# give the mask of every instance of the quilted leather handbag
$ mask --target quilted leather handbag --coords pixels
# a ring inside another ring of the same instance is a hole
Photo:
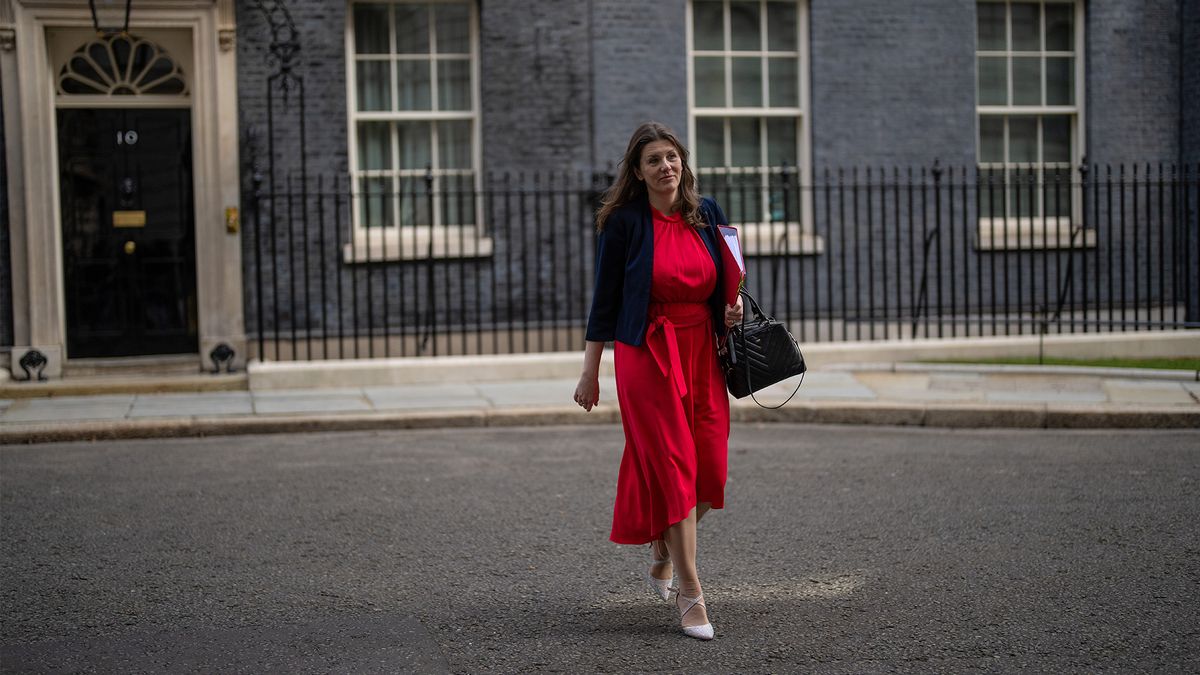
[[[755,392],[790,377],[804,374],[806,370],[805,362],[797,343],[784,324],[765,314],[751,295],[743,289],[742,294],[748,299],[750,312],[755,316],[748,322],[744,311],[741,324],[731,327],[727,334],[725,342],[719,353],[730,393],[736,398],[753,397]],[[761,407],[771,409],[782,407],[795,395],[803,381],[802,377],[792,394],[782,403],[776,406],[765,406],[755,398],[755,402]]]

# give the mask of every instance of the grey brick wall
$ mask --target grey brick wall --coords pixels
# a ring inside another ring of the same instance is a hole
[[[935,159],[954,174],[954,195],[915,188],[910,212],[907,192],[843,194],[826,210],[825,194],[816,197],[815,227],[826,243],[826,254],[781,265],[769,257],[754,262],[755,283],[785,284],[808,297],[812,283],[839,291],[821,300],[822,312],[849,306],[861,316],[889,302],[892,313],[921,302],[920,279],[897,278],[893,284],[841,298],[843,274],[860,275],[861,282],[915,256],[928,244],[931,258],[919,273],[942,274],[943,294],[924,296],[927,309],[940,301],[959,303],[1003,290],[1025,307],[1048,304],[1060,290],[1042,282],[1067,272],[1066,259],[1055,253],[976,253],[973,248],[975,199],[960,188],[975,163],[975,2],[971,0],[852,0],[836,3],[810,2],[811,136],[814,168],[883,167],[901,167],[930,167]],[[480,2],[482,170],[493,172],[582,172],[616,163],[635,124],[652,118],[666,123],[687,139],[685,0],[651,4],[627,0],[571,0],[530,3],[488,0]],[[318,243],[318,218],[305,225],[279,200],[274,228],[264,212],[257,242],[246,236],[247,322],[254,329],[255,247],[298,251],[264,265],[264,277],[272,288],[263,302],[266,316],[279,312],[281,330],[319,315],[323,329],[336,319],[333,289],[341,284],[343,320],[353,299],[371,311],[373,325],[409,326],[426,319],[418,313],[432,273],[440,317],[459,314],[504,324],[509,316],[546,308],[545,318],[582,320],[576,302],[583,289],[562,281],[561,261],[547,256],[568,241],[583,261],[590,255],[587,208],[563,195],[521,205],[522,195],[511,194],[502,214],[486,216],[496,249],[486,260],[342,266],[337,252]],[[1087,13],[1087,150],[1090,162],[1172,162],[1181,154],[1179,0],[1091,0]],[[345,4],[328,0],[295,0],[288,5],[299,27],[303,50],[298,67],[306,88],[307,143],[300,147],[294,106],[278,116],[275,165],[279,189],[304,152],[312,175],[346,172]],[[260,154],[266,149],[267,28],[248,0],[239,3],[240,114],[243,130],[257,129]],[[272,289],[303,288],[303,253],[315,271],[324,260],[325,272],[307,274],[314,294],[323,277],[330,298],[306,306],[275,302]],[[326,238],[345,237],[348,209],[314,204],[310,201],[291,204],[294,213],[325,213]],[[1150,247],[1127,247],[1129,270],[1145,262]],[[1197,97],[1195,68],[1186,68],[1185,96]],[[1182,34],[1195,43],[1198,20],[1194,8]],[[1194,149],[1197,128],[1192,116],[1182,122]],[[1101,256],[1091,258],[1093,268],[1106,260],[1107,243]],[[767,299],[775,289],[754,286]]]
[[[299,91],[285,92],[274,87],[276,180],[281,181],[299,169],[301,152],[307,160],[309,175],[330,175],[347,171],[347,123],[344,42],[346,7],[344,3],[325,0],[300,0],[286,3],[297,28],[301,49],[296,64],[296,74],[303,78],[306,144],[300,147]],[[242,161],[248,161],[251,153],[246,141],[251,129],[256,133],[260,157],[266,161],[267,139],[268,78],[278,70],[268,50],[271,34],[263,15],[248,0],[239,0],[237,4],[239,125],[243,132]]]
[[[595,0],[591,3],[593,16],[592,52],[594,56],[594,129],[595,167],[605,169],[619,162],[627,146],[631,133],[640,123],[651,120],[662,122],[671,128],[687,144],[686,13],[684,0],[655,3],[648,3],[637,0]]]
[[[1192,164],[1200,162],[1200,2],[1182,2],[1181,16],[1182,54],[1182,103],[1183,117],[1181,121],[1182,151],[1182,162]]]
[[[1179,161],[1179,87],[1180,63],[1179,0],[1093,0],[1087,4],[1086,42],[1087,150],[1088,161],[1098,163],[1160,162],[1173,163]]]
[[[887,0],[856,0],[852,2],[819,2],[811,2],[810,19],[811,89],[813,165],[817,168],[857,165],[931,165],[935,158],[952,165],[973,165],[975,160],[975,72],[974,59],[975,3],[961,0],[918,0],[900,3]]]
[[[1192,167],[1193,175],[1200,175],[1200,2],[1184,0],[1181,7],[1182,77],[1181,88],[1182,92],[1181,149],[1182,161]],[[1188,221],[1192,224],[1190,248],[1194,252],[1200,252],[1200,199],[1200,187],[1192,202],[1192,212]],[[1200,289],[1200,264],[1196,259],[1199,255],[1190,258],[1191,266],[1188,282],[1191,289]],[[1194,298],[1188,308],[1189,321],[1200,322],[1200,292],[1193,292]]]
[[[554,2],[523,2],[515,0],[491,0],[482,3],[480,48],[483,161],[485,171],[547,171],[586,170],[592,167],[590,135],[591,121],[591,96],[588,6],[587,0],[562,0]]]
[[[7,188],[7,161],[4,131],[4,120],[3,109],[0,107],[0,347],[12,346],[14,342],[11,289],[10,241],[9,236],[9,210]],[[2,98],[5,83],[0,80],[0,98]]]

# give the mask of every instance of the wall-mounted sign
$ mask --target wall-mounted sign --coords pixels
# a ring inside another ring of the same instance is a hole
[[[131,211],[123,211],[119,210],[113,212],[112,221],[114,228],[140,228],[146,226],[146,212],[143,210]]]

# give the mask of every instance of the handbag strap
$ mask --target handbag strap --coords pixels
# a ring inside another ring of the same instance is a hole
[[[801,378],[791,395],[781,403],[775,406],[767,406],[758,401],[754,393],[754,389],[751,379],[751,368],[747,366],[746,371],[746,378],[752,400],[761,408],[771,410],[782,408],[785,405],[794,397],[803,383],[806,373],[801,373]],[[765,319],[766,315],[762,311],[758,304],[748,291],[743,289],[739,292],[746,297],[750,302],[750,306],[759,319]],[[741,324],[742,329],[739,333],[741,344],[742,354],[746,355],[745,338],[746,314],[744,311],[743,314]]]

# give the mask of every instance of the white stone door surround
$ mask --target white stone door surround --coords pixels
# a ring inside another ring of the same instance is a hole
[[[47,357],[45,376],[60,377],[66,353],[63,269],[62,251],[56,123],[55,58],[61,58],[62,47],[53,43],[63,35],[88,34],[92,22],[87,0],[0,0],[0,80],[4,86],[3,97],[8,184],[14,337],[11,368],[14,379],[25,377],[18,361],[33,348]],[[212,367],[207,354],[222,342],[235,349],[235,366],[243,367],[246,350],[243,310],[240,228],[227,217],[227,209],[239,207],[239,171],[233,0],[133,0],[129,33],[164,36],[174,49],[190,49],[190,53],[176,56],[192,70],[186,73],[191,97],[199,349],[197,367]]]

